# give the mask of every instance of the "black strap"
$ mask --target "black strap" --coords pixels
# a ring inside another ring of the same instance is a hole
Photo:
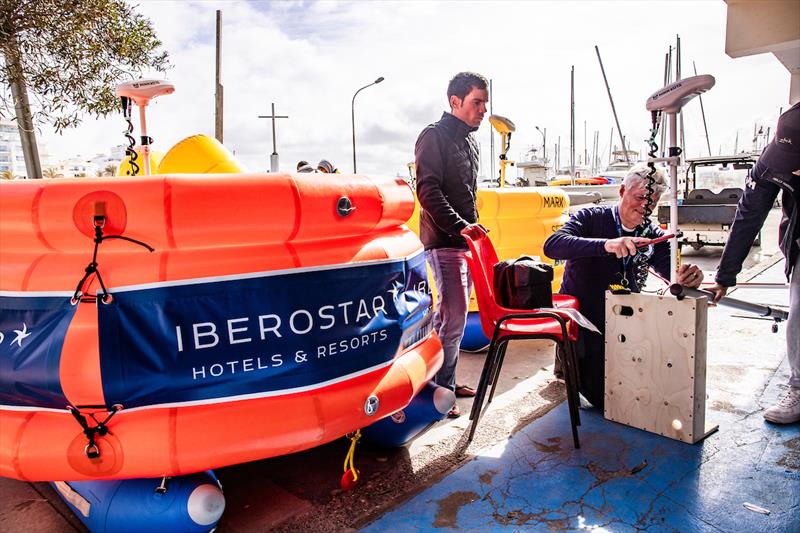
[[[107,220],[104,215],[95,215],[93,222],[95,231],[93,256],[91,261],[85,269],[85,273],[78,283],[73,296],[73,300],[76,301],[82,298],[83,294],[81,290],[86,282],[92,275],[96,276],[103,292],[101,301],[107,303],[110,296],[98,269],[97,255],[99,246],[103,241],[111,239],[119,239],[131,242],[145,248],[151,252],[156,251],[152,247],[142,241],[119,235],[103,235],[103,229]],[[88,300],[94,301],[96,296],[87,295]]]
[[[104,436],[109,433],[108,423],[115,414],[122,409],[122,405],[116,404],[108,411],[108,415],[102,422],[96,418],[94,413],[88,413],[89,417],[95,422],[95,426],[89,426],[88,419],[82,414],[78,408],[71,406],[66,407],[80,425],[88,440],[87,446],[85,448],[85,453],[89,459],[94,459],[100,457],[100,450],[95,440],[96,436]]]

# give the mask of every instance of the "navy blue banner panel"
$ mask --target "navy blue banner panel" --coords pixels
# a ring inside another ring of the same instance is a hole
[[[9,407],[65,409],[68,402],[64,395],[60,382],[59,368],[63,342],[77,307],[70,304],[71,296],[45,296],[29,295],[11,296],[1,295],[0,300],[0,405]]]
[[[100,360],[104,394],[108,404],[121,404],[127,408],[272,395],[292,391],[308,390],[361,373],[387,366],[401,350],[421,341],[430,331],[430,297],[423,253],[412,258],[296,271],[286,271],[199,282],[165,284],[108,291],[114,296],[111,305],[99,304]]]

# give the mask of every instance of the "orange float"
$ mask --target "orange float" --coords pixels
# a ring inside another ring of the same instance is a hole
[[[0,475],[25,480],[73,480],[173,476],[299,451],[328,442],[405,407],[441,366],[441,347],[430,326],[430,300],[421,243],[404,225],[414,209],[413,193],[402,180],[352,176],[321,179],[311,174],[178,174],[131,178],[0,181]]]

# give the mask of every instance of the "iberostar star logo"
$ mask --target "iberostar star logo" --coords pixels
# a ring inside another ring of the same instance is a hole
[[[392,294],[394,300],[398,298],[398,292],[402,289],[403,285],[399,282],[395,281],[392,286],[393,287],[387,291]]]
[[[22,329],[17,329],[13,330],[16,336],[10,343],[12,346],[15,342],[20,347],[22,347],[22,341],[31,335],[33,331],[28,331],[26,323],[23,322]],[[0,345],[5,341],[5,335],[0,331]]]

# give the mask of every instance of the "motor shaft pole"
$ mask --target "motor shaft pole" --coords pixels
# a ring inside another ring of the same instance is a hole
[[[773,307],[748,302],[728,297],[723,297],[716,304],[729,307],[766,317],[771,317],[779,321],[788,319],[788,312],[780,309],[771,308]],[[676,283],[670,286],[670,293],[679,298],[688,296],[693,297],[705,297],[710,301],[714,299],[714,294],[708,291],[689,288]]]

